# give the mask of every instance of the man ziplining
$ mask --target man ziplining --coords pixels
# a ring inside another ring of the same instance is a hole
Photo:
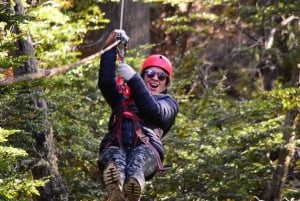
[[[123,30],[115,30],[109,36],[106,42],[106,51],[102,54],[100,64],[98,84],[99,88],[112,111],[110,118],[107,132],[100,144],[98,164],[102,177],[108,193],[108,201],[139,201],[145,187],[145,181],[151,179],[157,172],[164,171],[163,161],[164,157],[164,153],[162,139],[173,125],[178,112],[178,104],[174,98],[167,94],[167,89],[171,83],[173,68],[170,62],[165,56],[156,54],[150,56],[145,59],[139,74],[134,69],[124,62],[124,53],[120,47],[125,47],[128,37]],[[116,66],[117,56],[121,57],[120,65]],[[113,45],[117,40],[118,46]],[[116,78],[116,71],[118,75]]]
[[[164,171],[163,161],[164,157],[164,152],[163,145],[161,140],[173,125],[178,112],[178,104],[175,99],[167,94],[167,89],[171,83],[173,68],[171,63],[165,56],[156,54],[146,58],[140,70],[140,74],[136,73],[134,69],[124,62],[125,54],[129,38],[122,28],[123,21],[124,1],[121,0],[120,29],[114,31],[109,35],[102,52],[99,71],[98,84],[99,88],[112,111],[109,122],[108,131],[101,142],[99,150],[98,166],[108,193],[108,201],[139,201],[145,187],[145,181],[150,179],[159,171]],[[117,57],[119,62],[118,66],[116,65]]]

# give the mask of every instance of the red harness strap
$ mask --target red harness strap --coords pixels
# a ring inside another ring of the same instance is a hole
[[[129,87],[123,80],[119,75],[116,79],[116,81],[119,92],[123,94],[127,99],[130,98],[131,98],[131,92]]]
[[[123,94],[126,98],[130,98],[131,96],[130,88],[128,86],[120,76],[117,76],[116,81],[116,82],[119,92]],[[127,47],[127,43],[124,43],[122,42],[118,44],[117,49],[118,54],[117,55],[117,59],[119,63],[123,63]]]

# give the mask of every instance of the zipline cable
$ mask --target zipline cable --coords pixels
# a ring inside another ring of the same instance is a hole
[[[124,9],[124,0],[121,0],[121,6],[120,19],[120,29],[122,30],[123,23]]]

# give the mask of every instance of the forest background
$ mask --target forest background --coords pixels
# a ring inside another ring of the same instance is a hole
[[[142,200],[188,200],[192,201],[213,200],[296,200],[300,198],[299,130],[300,80],[299,74],[300,62],[300,13],[299,0],[233,0],[163,1],[155,0],[135,1],[125,0],[124,27],[130,38],[129,49],[124,60],[138,71],[142,61],[149,53],[159,53],[168,56],[174,65],[174,77],[170,93],[177,99],[180,105],[180,112],[173,128],[165,138],[166,163],[171,167],[164,175],[158,175],[148,184]],[[120,1],[39,0],[0,0],[0,7],[0,193],[0,200],[63,200],[100,201],[105,200],[105,191],[97,172],[98,145],[106,131],[110,111],[97,87],[97,76],[99,64],[99,53],[109,32],[120,27]]]

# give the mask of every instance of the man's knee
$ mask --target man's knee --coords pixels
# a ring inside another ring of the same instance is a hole
[[[153,150],[149,146],[145,145],[142,145],[138,147],[129,155],[128,160],[127,172],[127,176],[131,176],[139,174],[143,174],[144,175],[146,179],[153,177],[156,173],[158,169],[157,158],[158,157]]]
[[[122,169],[126,166],[126,153],[119,147],[113,146],[111,146],[107,148],[100,153],[98,159],[98,166],[100,171],[103,171],[107,163],[110,161],[114,162],[117,165]]]

